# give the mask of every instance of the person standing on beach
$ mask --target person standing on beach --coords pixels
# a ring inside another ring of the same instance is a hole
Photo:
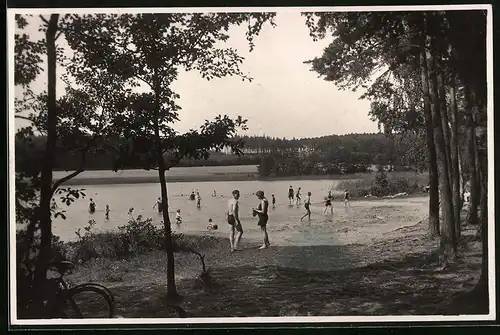
[[[96,205],[92,198],[90,198],[89,208],[89,212],[90,214],[94,214],[96,209]]]
[[[311,202],[311,192],[308,192],[307,195],[307,197],[304,203],[304,206],[306,210],[306,213],[301,217],[300,221],[302,221],[307,215],[310,222],[311,218],[311,212],[310,208]]]
[[[294,191],[292,186],[290,186],[288,192],[289,204],[292,205],[293,205],[294,195]]]
[[[325,201],[324,215],[326,215],[328,209],[330,209],[330,214],[333,215],[333,204],[332,206],[333,197],[331,193],[331,191],[329,191]]]
[[[298,208],[301,200],[301,187],[298,187],[295,197],[296,197],[296,205]]]
[[[347,207],[345,208],[350,207],[350,194],[348,190],[345,190],[344,195],[344,206]]]
[[[109,218],[110,208],[108,204],[106,204],[105,215],[105,219],[108,220],[109,220]]]
[[[239,251],[238,247],[242,236],[243,232],[242,226],[239,217],[239,201],[240,194],[239,190],[233,190],[232,194],[232,198],[228,201],[227,220],[228,223],[231,227],[230,236],[230,242],[231,252]],[[235,235],[235,231],[237,231],[236,237]]]
[[[275,205],[276,201],[275,196],[276,195],[272,194],[272,209],[274,210],[275,209]]]
[[[196,205],[198,209],[201,209],[201,197],[199,191],[197,191],[196,194]]]
[[[270,246],[269,239],[267,231],[267,225],[269,217],[268,214],[268,201],[265,197],[263,191],[260,190],[256,192],[256,196],[260,201],[258,208],[252,210],[258,217],[258,224],[260,227],[263,234],[263,245],[258,249],[260,250],[268,248]]]
[[[163,209],[161,198],[158,198],[154,206],[153,205],[153,210],[156,206],[158,210],[158,214],[162,213],[162,209]]]

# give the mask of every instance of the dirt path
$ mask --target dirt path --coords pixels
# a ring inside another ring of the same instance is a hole
[[[435,251],[439,240],[427,238],[427,222],[425,220],[387,231],[368,240],[363,244],[308,246],[273,246],[266,250],[255,250],[259,243],[246,241],[241,252],[230,254],[227,249],[227,240],[214,237],[206,237],[196,246],[204,252],[214,285],[201,289],[198,277],[201,267],[198,259],[191,255],[181,254],[177,256],[176,274],[178,290],[184,297],[183,307],[194,317],[253,316],[334,315],[400,315],[486,313],[485,301],[469,301],[463,305],[452,304],[451,299],[458,293],[471,289],[479,277],[481,265],[481,243],[475,237],[475,228],[464,226],[463,239],[460,249],[461,259],[446,269],[440,269]],[[166,258],[164,252],[145,254],[126,261],[94,260],[80,267],[69,279],[75,283],[90,280],[105,284],[116,296],[119,314],[125,317],[176,317],[176,313],[166,304]]]

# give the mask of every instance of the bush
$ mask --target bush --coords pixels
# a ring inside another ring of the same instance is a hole
[[[108,232],[95,234],[92,229],[95,223],[92,219],[86,227],[85,226],[83,235],[80,229],[76,232],[79,241],[65,244],[64,258],[76,263],[86,262],[94,258],[101,257],[113,259],[120,259],[154,250],[160,250],[164,249],[164,233],[163,229],[155,226],[150,218],[145,219],[140,215],[134,218],[131,210],[129,220],[127,224],[120,227],[118,232]]]
[[[338,186],[338,189],[343,190],[348,189],[353,197],[364,197],[371,194],[376,197],[381,197],[405,192],[410,194],[420,189],[420,186],[426,185],[428,177],[426,175],[411,173],[388,173],[384,171],[378,171],[375,176],[368,174],[363,175],[361,178],[353,180],[341,180]]]

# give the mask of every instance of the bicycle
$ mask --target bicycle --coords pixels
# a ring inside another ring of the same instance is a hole
[[[104,316],[97,316],[100,317],[116,318],[116,305],[113,294],[105,286],[94,283],[85,283],[72,287],[63,279],[64,275],[69,274],[74,267],[73,262],[65,261],[57,261],[49,264],[49,270],[55,270],[60,276],[55,278],[47,279],[47,285],[52,286],[48,291],[49,295],[47,303],[49,318],[93,318],[83,314],[77,303],[77,298],[79,294],[93,293],[96,298],[103,297],[107,306],[107,310]],[[92,312],[93,311],[101,312],[103,310],[90,308]],[[91,308],[95,300],[90,299]],[[90,301],[87,297],[86,302]]]

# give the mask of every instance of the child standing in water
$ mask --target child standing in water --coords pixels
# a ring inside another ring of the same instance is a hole
[[[90,214],[94,214],[96,209],[96,205],[93,200],[94,199],[90,198],[89,208],[89,212]]]
[[[292,186],[290,186],[288,192],[289,203],[292,207],[293,204],[294,196],[294,191]]]
[[[196,205],[198,209],[201,209],[201,197],[199,191],[197,191],[196,194]]]
[[[260,250],[268,248],[270,245],[267,230],[267,225],[269,217],[268,216],[268,201],[265,197],[263,191],[260,190],[256,192],[256,197],[261,201],[257,209],[253,208],[253,213],[256,213],[258,216],[258,224],[260,227],[263,234],[263,245],[258,249]]]
[[[176,212],[176,224],[179,225],[182,223],[181,211],[179,208]]]
[[[106,204],[105,215],[105,219],[108,220],[109,220],[109,218],[110,208],[108,204]]]
[[[311,201],[311,192],[308,192],[307,195],[307,197],[304,203],[304,206],[306,210],[306,213],[301,217],[300,221],[302,221],[307,215],[310,222],[311,218],[311,213],[310,209]]]
[[[295,197],[296,197],[296,205],[298,208],[301,200],[301,187],[298,187]]]

